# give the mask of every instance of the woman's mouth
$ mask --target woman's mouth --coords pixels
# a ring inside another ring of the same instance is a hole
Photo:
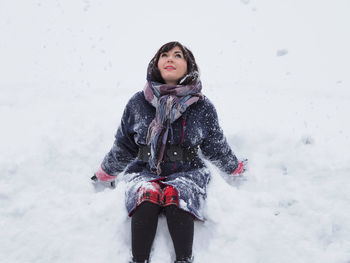
[[[172,66],[167,66],[166,65],[165,70],[172,71],[170,70],[175,70],[176,68]]]

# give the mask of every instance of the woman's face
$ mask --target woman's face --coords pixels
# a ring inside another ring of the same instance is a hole
[[[162,77],[166,84],[175,85],[176,85],[181,78],[187,73],[187,62],[184,57],[184,55],[181,49],[177,46],[170,50],[171,51],[161,53],[158,62],[157,66],[160,72]]]

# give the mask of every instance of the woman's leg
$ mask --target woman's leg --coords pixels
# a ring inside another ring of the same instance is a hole
[[[175,205],[169,205],[164,208],[168,226],[171,237],[173,241],[174,246],[176,255],[176,260],[183,261],[190,259],[192,255],[192,251],[194,231],[194,219],[192,215],[180,209]]]
[[[155,235],[157,227],[158,222],[158,218],[160,211],[161,207],[159,205],[149,202],[145,201],[139,205],[133,215],[131,220],[132,244],[132,248],[133,260],[143,262],[149,259],[150,252]]]

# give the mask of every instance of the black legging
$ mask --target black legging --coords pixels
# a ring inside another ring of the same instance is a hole
[[[136,210],[132,218],[131,226],[132,232],[132,246],[133,260],[142,262],[149,259],[150,252],[157,228],[159,214],[163,208],[167,219],[168,228],[174,245],[176,256],[176,260],[183,260],[190,257],[192,254],[192,250],[194,230],[194,219],[190,214],[180,209],[175,205],[171,205],[164,208],[150,202],[143,202]]]

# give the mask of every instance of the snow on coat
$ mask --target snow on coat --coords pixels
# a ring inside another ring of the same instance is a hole
[[[162,182],[176,188],[179,194],[179,207],[184,210],[189,212],[200,220],[204,220],[201,209],[206,196],[206,191],[210,178],[210,171],[199,156],[190,161],[163,162],[161,167],[162,169],[162,174],[158,175],[150,171],[148,163],[137,158],[139,147],[146,145],[146,138],[148,129],[150,122],[154,119],[156,110],[150,103],[146,101],[143,92],[137,92],[129,101],[124,111],[120,125],[115,136],[115,141],[113,146],[104,159],[101,166],[104,171],[111,175],[117,175],[125,170],[124,174],[128,184],[126,195],[126,207],[131,216],[137,205],[137,192],[140,187],[147,184],[150,181],[162,177],[167,177]],[[231,173],[238,167],[238,161],[227,142],[219,125],[217,114],[214,105],[204,96],[201,100],[190,106],[182,116],[172,124],[172,134],[169,136],[168,145],[180,145],[185,148],[198,148],[204,157],[214,163],[218,168],[227,173]]]

